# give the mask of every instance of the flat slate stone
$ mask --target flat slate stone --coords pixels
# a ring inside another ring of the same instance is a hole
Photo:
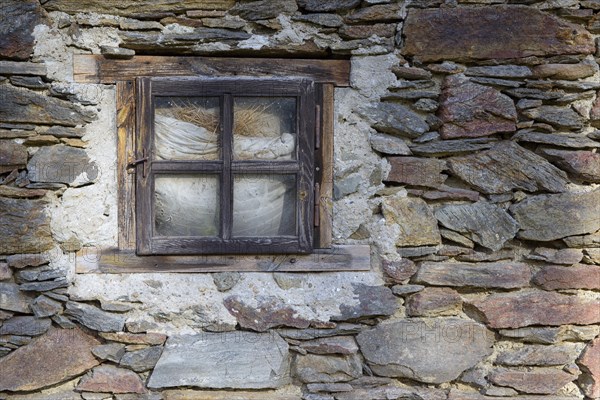
[[[583,374],[578,382],[586,395],[591,398],[596,398],[600,397],[600,337],[597,337],[588,344],[578,361],[583,370]]]
[[[27,314],[31,313],[29,306],[33,298],[33,297],[19,290],[19,285],[14,283],[0,283],[0,309]]]
[[[425,288],[425,289],[408,297],[406,301],[406,315],[413,317],[426,317],[449,316],[457,315],[461,312],[462,306],[462,299],[458,292],[449,288]]]
[[[90,374],[83,377],[76,388],[77,391],[109,393],[117,394],[130,393],[136,393],[140,394],[146,392],[144,385],[139,376],[135,373],[129,370],[109,365],[102,365],[93,369]]]
[[[37,336],[43,334],[51,327],[51,320],[47,318],[38,318],[30,316],[16,316],[5,321],[1,327],[0,325],[0,335]]]
[[[543,261],[553,264],[572,265],[579,263],[583,259],[583,255],[581,249],[572,249],[568,248],[562,249],[556,249],[539,247],[535,249],[530,255],[526,256],[529,259]]]
[[[66,309],[65,313],[90,329],[101,332],[115,332],[122,331],[125,323],[125,317],[116,314],[103,311],[91,305],[69,301],[66,305]]]
[[[49,217],[45,210],[47,203],[43,200],[14,199],[4,198],[0,198],[0,237],[2,237],[2,243],[0,243],[0,254],[31,253],[43,252],[51,249],[54,245],[51,234]]]
[[[0,6],[0,57],[18,60],[28,60],[34,48],[34,38],[32,34],[35,26],[44,23],[44,12],[37,0],[3,0]]]
[[[436,245],[441,243],[441,237],[438,230],[437,221],[433,214],[433,212],[424,200],[417,198],[391,196],[384,198],[382,205],[383,214],[387,224],[397,224],[400,228],[400,233],[396,243],[397,246],[415,246]]]
[[[95,163],[91,162],[85,150],[63,145],[43,147],[37,151],[28,163],[28,177],[32,182],[59,183],[82,185],[89,183],[96,179],[99,172]]]
[[[540,154],[577,179],[592,183],[600,183],[600,154],[589,151],[572,151],[547,148],[537,150]]]
[[[192,0],[181,2],[146,0],[137,1],[133,3],[124,3],[120,0],[106,0],[100,2],[96,0],[81,0],[75,3],[71,0],[50,0],[44,3],[44,8],[49,11],[60,11],[71,14],[77,14],[84,10],[101,14],[107,14],[137,17],[160,15],[167,13],[178,13],[190,10],[228,10],[235,4],[235,0]]]
[[[151,370],[155,366],[159,359],[162,352],[162,346],[152,346],[147,348],[125,353],[120,360],[119,365],[137,372],[141,372]]]
[[[498,385],[511,387],[521,392],[533,394],[554,394],[565,385],[575,380],[577,376],[566,372],[554,369],[550,369],[541,371],[522,371],[508,370],[500,369],[492,372],[488,377],[491,382]]]
[[[589,77],[595,74],[597,70],[597,66],[589,62],[583,62],[575,64],[544,64],[536,66],[533,70],[533,72],[536,78],[543,78],[571,80],[575,80]]]
[[[321,355],[310,354],[303,356],[298,356],[295,363],[295,370],[294,375],[301,381],[305,383],[324,383],[347,382],[362,376],[362,365],[360,356],[356,354],[345,356],[327,356]]]
[[[386,275],[386,279],[390,280],[394,283],[400,283],[412,277],[417,271],[417,267],[415,263],[409,259],[403,259],[396,261],[382,260],[382,268]]]
[[[0,390],[15,391],[31,391],[47,387],[77,376],[99,364],[91,352],[91,348],[100,344],[96,339],[77,328],[68,330],[51,328],[46,335],[33,340],[29,345],[19,348],[0,360]]]
[[[236,295],[228,297],[224,300],[224,304],[231,315],[235,316],[240,326],[260,332],[263,332],[274,327],[285,326],[299,328],[306,328],[310,325],[310,321],[297,315],[297,311],[292,307],[287,305],[280,298],[273,296],[263,297],[257,299],[258,303],[256,306],[251,305]]]
[[[567,267],[550,265],[544,267],[534,275],[533,283],[547,290],[572,289],[577,289],[600,290],[600,266],[585,265],[581,264],[580,265]]]
[[[389,288],[385,286],[372,286],[361,284],[353,284],[354,294],[354,298],[358,300],[358,304],[342,304],[339,306],[340,314],[331,317],[330,321],[354,321],[362,319],[383,316],[391,316],[397,311],[398,305],[398,301]]]
[[[413,318],[401,321],[381,324],[373,329],[361,333],[356,337],[361,350],[369,366],[376,375],[407,378],[427,383],[442,383],[454,380],[463,372],[477,364],[492,352],[493,336],[483,325],[467,320],[443,317],[434,319]]]
[[[371,121],[371,125],[377,130],[384,133],[412,138],[416,138],[429,130],[429,126],[422,117],[405,106],[401,104],[388,102],[380,102],[376,107],[365,109],[362,113]]]
[[[531,69],[527,66],[513,65],[499,65],[497,66],[480,66],[467,68],[464,75],[470,76],[481,77],[504,78],[526,78],[531,77],[532,73]]]
[[[528,287],[532,274],[529,266],[525,264],[517,262],[472,263],[441,262],[439,263],[433,262],[423,262],[414,278],[414,282],[440,286],[465,287],[490,288],[498,288],[507,289],[524,287]]]
[[[504,141],[496,144],[489,150],[466,156],[450,158],[448,164],[452,173],[480,191],[487,194],[498,194],[510,192],[517,189],[532,192],[546,191],[553,192],[565,192],[568,181],[566,173],[555,167],[543,158],[511,141]]]
[[[600,230],[600,219],[598,215],[600,208],[600,189],[585,193],[566,193],[551,195],[541,195],[530,197],[521,202],[510,207],[510,211],[520,226],[518,237],[526,240],[551,241],[571,236],[592,233]]]
[[[522,348],[501,351],[495,359],[495,364],[510,366],[559,366],[574,363],[581,351],[581,346],[572,344],[563,344],[558,346],[536,345],[528,345]]]
[[[492,328],[517,328],[535,325],[559,326],[569,324],[588,325],[600,322],[600,314],[598,310],[600,306],[600,301],[583,299],[578,297],[551,292],[539,291],[521,291],[517,292],[492,294],[481,300],[475,300],[471,304],[484,315],[488,325]]]
[[[577,129],[583,128],[585,122],[584,118],[571,108],[554,106],[541,106],[534,108],[528,109],[521,111],[525,116],[534,120],[546,123],[558,128]]]
[[[0,173],[8,172],[17,169],[22,169],[27,164],[28,156],[27,148],[21,144],[11,141],[2,141],[0,148]]]
[[[594,148],[600,148],[600,141],[596,141],[580,134],[568,133],[547,134],[547,133],[524,130],[519,132],[512,137],[512,140],[519,142],[526,142],[551,145],[561,147],[577,149]]]
[[[303,342],[298,346],[302,349],[305,350],[309,353],[316,354],[355,354],[358,352],[358,348],[354,338],[351,336],[333,336],[335,337],[321,338]]]
[[[449,205],[436,208],[435,215],[441,224],[447,228],[467,235],[472,240],[489,249],[496,251],[500,250],[507,241],[514,238],[519,228],[517,222],[499,206],[479,201],[481,202],[471,204]]]
[[[308,22],[318,25],[326,27],[339,27],[343,25],[343,21],[342,17],[337,14],[327,13],[316,13],[312,14],[301,15],[293,17],[293,20],[297,21]]]
[[[246,20],[253,21],[275,18],[281,14],[291,14],[297,11],[298,7],[295,0],[260,0],[244,3],[238,3],[227,12],[233,15],[237,15]]]
[[[434,188],[438,188],[443,185],[448,176],[441,173],[446,169],[446,162],[442,160],[428,158],[406,157],[388,157],[387,159],[391,165],[391,169],[388,176],[385,180],[391,182],[408,184],[409,185],[430,187]]]
[[[402,53],[424,62],[447,61],[467,61],[487,59],[514,59],[532,56],[542,56],[568,54],[591,54],[596,50],[592,35],[579,25],[567,22],[552,15],[528,6],[501,6],[444,8],[436,9],[411,9],[406,19],[403,32],[405,39]]]
[[[411,155],[412,153],[407,144],[401,138],[383,134],[376,133],[371,135],[370,140],[371,147],[375,150],[384,154],[399,155]]]
[[[0,89],[3,101],[0,104],[0,120],[7,122],[18,123],[27,123],[53,125],[73,126],[82,125],[92,121],[95,117],[93,113],[82,109],[67,101],[41,94],[27,89],[14,87],[7,85],[2,85]]]
[[[219,333],[206,333],[195,335],[172,336],[168,339],[163,352],[148,382],[148,387],[156,389],[181,386],[208,388],[260,389],[275,388],[285,385],[289,382],[289,356],[288,345],[277,333],[256,333],[241,331]]]
[[[471,82],[464,75],[449,75],[444,81],[441,95],[438,115],[444,123],[440,130],[442,138],[447,139],[487,136],[499,132],[514,132],[516,128],[517,113],[513,100],[496,89]]]
[[[325,2],[318,0],[298,0],[297,2],[299,6],[307,11],[312,12],[324,12],[339,11],[348,10],[356,7],[360,4],[361,0],[330,0]]]
[[[436,141],[420,144],[409,145],[410,150],[415,154],[435,157],[475,152],[491,148],[497,140],[489,138],[477,138],[475,139],[466,139],[446,140]]]

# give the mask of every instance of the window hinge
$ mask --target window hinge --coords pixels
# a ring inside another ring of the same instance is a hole
[[[314,198],[314,226],[319,228],[320,224],[320,185],[319,183],[315,183]]]
[[[316,105],[315,116],[315,149],[319,149],[321,145],[321,107],[320,105]]]
[[[127,164],[126,168],[129,169],[134,168],[139,164],[144,163],[143,170],[143,177],[147,176],[146,175],[146,164],[149,158],[145,155],[145,151],[143,151],[142,156],[141,158],[132,160]]]

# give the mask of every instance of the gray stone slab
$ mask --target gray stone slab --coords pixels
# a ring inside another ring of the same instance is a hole
[[[221,333],[207,333],[196,335],[171,336],[166,343],[165,348],[151,376],[148,384],[149,388],[164,388],[182,386],[209,388],[236,388],[253,389],[276,388],[289,383],[289,348],[286,342],[276,333],[257,333],[237,331]]]

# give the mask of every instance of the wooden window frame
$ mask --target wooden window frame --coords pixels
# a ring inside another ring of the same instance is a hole
[[[314,193],[316,117],[319,113],[315,103],[314,82],[306,79],[218,78],[140,78],[136,81],[137,101],[137,137],[136,164],[136,247],[138,255],[236,254],[253,254],[272,253],[291,254],[310,253],[313,248],[313,235],[315,202]],[[166,161],[153,159],[155,97],[218,97],[220,101],[221,139],[221,159],[214,161]],[[210,173],[219,177],[220,238],[192,237],[156,237],[153,232],[155,207],[154,188],[155,177],[165,173],[174,174]],[[272,98],[281,97],[296,98],[296,157],[289,161],[233,160],[233,99],[246,96]],[[249,173],[268,175],[294,175],[296,183],[295,216],[296,236],[247,237],[232,237],[234,177]]]
[[[112,59],[96,55],[74,55],[74,80],[79,83],[99,83],[116,85],[117,131],[118,229],[118,248],[97,248],[85,247],[76,256],[76,273],[182,272],[256,271],[261,272],[275,272],[361,271],[370,270],[370,245],[332,245],[332,224],[334,93],[334,88],[349,86],[350,64],[348,60],[319,60],[189,57],[138,56],[128,59]],[[314,248],[310,254],[273,254],[251,255],[232,254],[210,255],[148,255],[138,256],[136,252],[135,183],[136,171],[140,166],[130,167],[138,159],[135,151],[137,134],[136,105],[139,101],[135,82],[137,78],[214,76],[233,77],[239,76],[269,79],[280,77],[311,80],[315,82],[316,110],[315,120],[321,121],[315,137],[315,188],[313,244]]]

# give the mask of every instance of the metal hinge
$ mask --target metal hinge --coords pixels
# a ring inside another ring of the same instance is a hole
[[[148,158],[145,153],[145,150],[143,150],[141,158],[132,160],[127,164],[126,168],[129,169],[134,168],[139,164],[140,164],[144,163],[142,176],[145,178],[146,174],[146,163],[148,162]]]

